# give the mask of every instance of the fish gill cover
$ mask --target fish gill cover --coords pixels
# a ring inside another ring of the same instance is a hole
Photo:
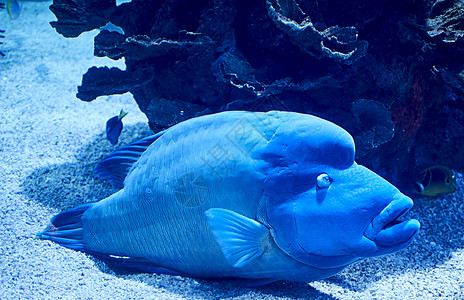
[[[110,23],[120,28],[116,31],[103,30],[95,37],[95,55],[114,59],[125,58],[126,70],[93,67],[85,74],[77,96],[84,101],[91,101],[99,96],[131,92],[143,112],[147,115],[152,129],[157,131],[192,117],[232,109],[263,111],[275,109],[315,114],[341,125],[351,133],[360,147],[356,159],[402,187],[412,175],[431,165],[447,165],[457,169],[464,168],[464,156],[458,155],[464,144],[464,58],[462,1],[406,1],[330,0],[326,1],[264,0],[237,1],[137,0],[117,5],[115,0],[54,0],[51,9],[58,18],[52,25],[61,35],[74,37],[86,31],[102,27]]]

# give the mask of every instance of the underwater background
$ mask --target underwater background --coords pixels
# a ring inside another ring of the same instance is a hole
[[[386,2],[355,1],[342,5],[340,1],[291,1],[121,1],[116,4],[111,1],[23,1],[20,10],[9,14],[5,0],[5,9],[0,10],[0,105],[0,215],[1,221],[0,266],[0,298],[5,299],[117,299],[242,298],[389,299],[413,297],[430,298],[442,297],[458,299],[464,297],[463,180],[462,176],[464,133],[462,1]],[[116,148],[188,118],[228,109],[265,110],[276,109],[312,113],[341,125],[355,137],[358,155],[356,159],[410,193],[422,170],[432,166],[444,166],[453,170],[457,181],[455,193],[435,197],[413,196],[416,205],[408,215],[421,221],[421,229],[412,246],[398,253],[357,263],[330,279],[306,284],[280,283],[254,289],[232,287],[220,283],[166,275],[129,273],[112,269],[96,259],[37,239],[34,235],[43,229],[54,214],[81,204],[100,200],[114,191],[108,183],[95,178],[94,169],[97,162]],[[122,110],[128,113],[118,142],[114,147],[106,138],[106,122]],[[294,33],[299,26],[304,37]]]

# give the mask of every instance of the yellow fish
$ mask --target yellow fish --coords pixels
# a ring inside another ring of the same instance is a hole
[[[416,192],[421,195],[434,197],[440,194],[449,194],[455,192],[456,188],[456,179],[452,170],[445,166],[436,165],[425,169],[420,173],[417,181],[416,182]]]
[[[18,18],[20,14],[21,8],[21,6],[18,0],[8,0],[6,5],[8,13],[11,19],[13,20]]]

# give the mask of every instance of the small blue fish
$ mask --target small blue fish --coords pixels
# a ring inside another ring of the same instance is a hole
[[[311,115],[274,111],[266,113],[230,111],[187,120],[157,134],[113,152],[97,166],[97,174],[123,189],[100,202],[84,205],[56,215],[40,237],[54,241],[65,247],[89,253],[114,264],[144,271],[211,279],[234,278],[240,283],[255,286],[281,280],[307,282],[332,276],[354,262],[365,258],[392,253],[408,246],[420,228],[417,220],[399,220],[413,205],[412,200],[374,172],[354,162],[355,152],[353,139],[346,131],[334,124]]]
[[[11,19],[13,20],[18,18],[20,14],[21,10],[21,6],[19,1],[17,0],[7,0],[7,5],[6,5],[8,13]]]
[[[122,118],[126,115],[128,114],[122,110],[121,110],[119,115],[111,118],[107,121],[106,126],[106,130],[107,138],[111,143],[111,144],[115,145],[118,143],[118,139],[120,135],[123,128]]]

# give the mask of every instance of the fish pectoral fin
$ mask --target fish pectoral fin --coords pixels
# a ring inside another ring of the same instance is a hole
[[[205,212],[211,231],[224,255],[227,262],[232,266],[238,268],[242,267],[261,255],[269,245],[270,234],[268,228],[262,224],[252,219],[246,217],[230,210],[218,208],[212,208]]]

